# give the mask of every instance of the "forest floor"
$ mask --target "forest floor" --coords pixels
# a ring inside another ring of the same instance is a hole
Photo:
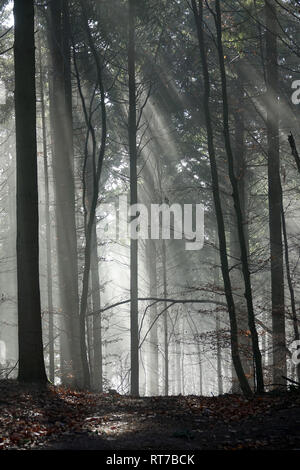
[[[9,450],[145,450],[231,450],[245,449],[274,450],[300,449],[300,392],[296,391],[274,394],[268,394],[248,400],[238,395],[225,395],[217,397],[184,396],[136,398],[110,393],[99,394],[73,391],[67,389],[50,386],[43,390],[22,386],[14,381],[0,381],[0,449]]]

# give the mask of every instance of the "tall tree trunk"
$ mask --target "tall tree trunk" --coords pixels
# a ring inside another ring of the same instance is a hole
[[[286,384],[282,376],[286,376],[286,351],[285,328],[284,293],[283,253],[282,240],[281,200],[280,183],[280,161],[279,138],[279,103],[278,99],[279,95],[278,70],[277,32],[278,26],[276,8],[273,2],[265,0],[265,5],[266,27],[266,78],[267,94],[266,98],[267,114],[268,167],[269,222],[270,238],[271,278],[272,312],[273,352],[273,380],[274,384]]]
[[[52,245],[51,234],[50,211],[49,181],[48,162],[47,133],[45,103],[44,80],[41,41],[39,37],[39,47],[40,89],[41,109],[43,144],[44,166],[45,197],[45,212],[46,234],[46,255],[47,277],[47,288],[48,310],[48,318],[49,324],[48,331],[49,353],[49,378],[52,383],[54,383],[55,377],[54,345],[54,327],[53,304],[52,270]]]
[[[86,188],[86,173],[84,177],[83,199],[85,218],[85,240],[84,267],[80,305],[80,343],[84,374],[84,382],[86,387],[90,389],[90,372],[87,358],[86,343],[86,320],[88,293],[91,265],[91,257],[93,238],[93,232],[96,237],[95,231],[96,211],[98,203],[100,179],[101,177],[106,148],[107,132],[107,118],[105,98],[105,91],[103,77],[103,66],[94,43],[84,2],[81,0],[81,9],[84,20],[85,30],[87,37],[89,47],[96,65],[97,79],[97,84],[99,88],[101,108],[101,122],[102,126],[100,147],[97,160],[96,157],[95,132],[87,115],[82,92],[81,97],[84,108],[86,123],[89,132],[92,132],[94,147],[92,158],[92,197],[87,205],[85,200]],[[78,79],[78,69],[77,71],[77,81]],[[86,169],[86,163],[85,165],[84,174]]]
[[[251,280],[250,275],[246,239],[244,231],[244,222],[241,201],[238,184],[234,168],[234,157],[232,151],[229,124],[229,112],[227,92],[227,83],[224,59],[224,54],[222,40],[222,33],[221,14],[220,1],[216,0],[216,23],[218,51],[220,67],[222,87],[223,115],[223,122],[225,145],[228,162],[229,172],[229,176],[232,188],[232,193],[237,222],[237,226],[240,249],[240,256],[245,288],[245,296],[247,304],[248,316],[248,322],[251,335],[252,347],[256,369],[255,371],[256,375],[257,390],[260,394],[264,392],[264,385],[261,355],[259,345],[258,336],[255,323],[255,319],[253,301]]]
[[[43,351],[39,275],[39,227],[38,204],[37,151],[36,128],[36,99],[35,76],[34,10],[34,1],[15,0],[14,5],[15,33],[14,53],[15,65],[15,109],[16,131],[17,181],[17,267],[18,289],[18,328],[19,350],[19,369],[18,380],[26,382],[46,383],[47,379],[45,369]]]
[[[71,385],[83,386],[83,376],[82,361],[80,356],[78,272],[76,223],[75,216],[75,201],[73,143],[72,130],[72,109],[70,63],[68,29],[67,0],[55,0],[49,4],[49,40],[52,64],[51,105],[51,117],[53,140],[53,167],[56,213],[57,249],[57,254],[60,300],[62,309],[61,340],[61,346],[67,362],[70,358],[71,363],[63,364],[63,380]]]
[[[131,206],[137,204],[137,131],[136,108],[136,95],[135,46],[135,33],[136,11],[136,0],[128,0],[129,4],[128,53],[129,96],[129,115],[128,128],[129,146],[130,168],[130,202]],[[131,298],[130,313],[131,358],[131,393],[134,397],[139,395],[139,352],[138,317],[138,240],[131,237],[130,244],[130,294]]]
[[[232,211],[232,222],[230,236],[230,251],[232,262],[232,270],[233,288],[237,310],[237,321],[239,333],[239,342],[241,359],[245,373],[251,382],[251,386],[253,386],[252,373],[253,365],[250,358],[251,352],[251,339],[247,332],[248,328],[247,307],[245,299],[243,295],[243,275],[240,262],[241,254],[236,218],[234,211]],[[244,100],[243,77],[238,73],[235,101],[234,104],[234,121],[235,135],[234,166],[238,188],[242,213],[244,222],[244,229],[247,252],[249,255],[249,240],[248,225],[246,221],[247,217],[247,173],[245,157],[244,132],[245,132],[244,117]],[[233,390],[240,391],[239,387],[235,387],[237,379],[233,369],[233,375],[234,381],[233,386]]]
[[[282,226],[283,232],[284,250],[285,260],[286,274],[290,296],[292,313],[291,314],[293,324],[294,334],[294,340],[299,341],[300,337],[299,332],[295,295],[292,279],[290,267],[289,254],[288,237],[287,232],[285,214],[283,204],[283,196],[282,187],[280,188],[281,194],[281,206]],[[297,377],[298,382],[300,383],[300,364],[296,364],[295,370]]]
[[[203,104],[205,116],[208,142],[208,150],[210,162],[214,202],[217,222],[221,265],[225,293],[228,309],[230,322],[231,336],[231,351],[233,364],[243,392],[246,396],[251,396],[252,392],[244,372],[239,355],[238,344],[238,338],[236,314],[234,301],[232,291],[229,269],[223,212],[220,197],[218,172],[216,162],[215,150],[209,102],[210,102],[210,81],[207,60],[206,50],[204,41],[203,22],[203,1],[199,0],[199,10],[197,6],[196,0],[192,0],[192,7],[196,24],[199,48],[201,57],[204,80],[204,87]]]

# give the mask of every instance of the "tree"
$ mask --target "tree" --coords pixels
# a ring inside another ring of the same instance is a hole
[[[95,61],[97,72],[97,83],[99,87],[101,103],[101,121],[102,126],[101,141],[98,159],[96,159],[96,148],[94,147],[91,164],[92,170],[92,182],[91,197],[89,203],[89,207],[86,206],[86,202],[84,200],[85,222],[85,242],[84,269],[82,285],[82,291],[80,303],[80,337],[81,351],[84,368],[84,378],[86,387],[90,387],[90,379],[89,366],[87,361],[85,331],[86,318],[90,272],[92,263],[91,260],[92,249],[94,248],[93,254],[97,255],[97,245],[95,245],[97,239],[96,228],[96,212],[99,194],[99,187],[106,147],[107,131],[107,123],[105,99],[105,92],[103,78],[103,66],[100,62],[89,27],[88,18],[84,4],[81,0],[82,13],[84,18],[86,32],[89,46],[93,55]],[[88,119],[85,120],[89,131],[92,129]],[[95,270],[98,269],[98,262],[96,268],[94,266],[93,273],[95,282]],[[96,309],[99,304],[99,299],[96,300]],[[99,289],[99,279],[96,279],[97,285]],[[99,350],[99,342],[96,350]],[[85,187],[84,189],[84,197],[85,195]]]
[[[70,60],[70,49],[68,0],[55,0],[50,3],[49,14],[49,41],[51,54],[52,68],[50,101],[53,153],[53,167],[56,213],[57,249],[57,256],[60,298],[62,309],[61,337],[62,359],[62,369],[63,381],[74,385],[83,386],[83,366],[79,348],[80,340],[79,313],[78,270],[75,208],[74,165],[72,123],[72,104]]]
[[[18,380],[26,382],[46,383],[47,379],[44,365],[42,333],[39,276],[39,228],[38,205],[37,158],[36,125],[35,53],[34,28],[34,1],[15,0],[14,5],[15,33],[14,55],[15,61],[15,108],[16,130],[17,180],[17,266],[18,288],[18,326],[19,348],[19,371]]]
[[[43,144],[44,170],[45,192],[45,213],[46,235],[46,259],[47,281],[47,292],[48,312],[49,330],[48,328],[49,366],[49,379],[53,384],[55,380],[55,362],[54,339],[54,325],[53,302],[53,281],[52,276],[53,272],[52,265],[52,245],[51,234],[50,211],[49,177],[49,170],[47,138],[47,127],[46,118],[45,99],[44,82],[45,76],[43,66],[42,55],[41,38],[39,35],[39,44],[38,48],[39,56],[39,85],[41,108],[42,134]]]
[[[244,394],[248,396],[252,394],[251,390],[243,369],[239,353],[238,346],[236,311],[233,296],[229,270],[224,220],[220,197],[218,172],[216,162],[213,132],[210,111],[210,81],[207,60],[207,56],[204,42],[203,21],[203,2],[199,1],[199,9],[195,0],[192,0],[192,7],[196,25],[204,79],[204,89],[203,100],[206,124],[208,145],[208,151],[210,162],[214,201],[216,214],[219,243],[221,267],[223,278],[226,299],[228,307],[231,333],[231,347],[232,359],[241,388]]]
[[[136,3],[136,0],[128,0],[128,13],[129,17],[128,30],[128,56],[129,100],[128,134],[129,144],[130,172],[130,201],[131,207],[137,204],[138,195],[137,192],[137,131],[136,108],[136,95],[135,44]],[[131,394],[136,396],[139,395],[139,350],[138,317],[138,240],[131,237],[130,246],[130,294],[131,298],[130,315],[131,354]]]
[[[235,173],[234,166],[234,157],[232,151],[229,124],[229,115],[227,91],[227,84],[224,60],[224,54],[222,40],[221,14],[220,1],[216,0],[216,23],[218,51],[220,65],[222,88],[223,114],[223,126],[225,145],[228,162],[229,176],[232,188],[234,204],[237,222],[237,226],[240,249],[240,256],[245,287],[245,296],[247,303],[249,328],[251,333],[252,348],[256,367],[257,389],[259,393],[264,393],[264,385],[261,356],[255,322],[251,281],[248,260],[248,253],[244,229],[244,223],[242,207],[238,183]]]
[[[93,316],[93,352],[94,350],[93,359],[93,388],[101,393],[103,390],[103,364],[102,341],[102,323],[101,314]],[[101,307],[100,290],[99,268],[98,257],[98,249],[97,238],[96,221],[94,224],[92,236],[92,246],[91,248],[92,252],[91,269],[92,291],[92,301],[93,311],[99,311]]]
[[[157,317],[157,304],[155,304],[150,308],[149,323],[151,327],[150,331],[149,346],[149,390],[151,395],[158,395],[159,386],[158,381],[158,331],[156,319]],[[154,240],[147,240],[146,247],[147,262],[149,277],[149,297],[157,297],[157,248]]]
[[[268,167],[269,224],[270,236],[271,282],[272,310],[273,372],[273,382],[277,385],[285,382],[282,376],[286,376],[286,355],[285,332],[284,288],[283,256],[281,206],[282,202],[281,194],[280,171],[279,121],[279,100],[278,63],[277,36],[278,22],[276,8],[272,1],[266,0],[265,5],[266,27],[266,78],[267,94],[266,98],[267,114]]]

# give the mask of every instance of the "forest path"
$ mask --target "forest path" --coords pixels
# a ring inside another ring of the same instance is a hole
[[[267,395],[248,400],[238,395],[226,395],[218,397],[187,396],[135,398],[116,394],[99,394],[72,391],[67,389],[50,387],[46,390],[39,390],[22,387],[13,381],[0,382],[0,449],[69,450],[186,450],[245,449],[300,449],[300,392],[283,393],[278,395]]]
[[[273,450],[296,449],[300,450],[300,406],[287,409],[272,409],[258,416],[246,417],[237,422],[225,419],[204,415],[196,416],[192,414],[178,412],[177,408],[169,409],[156,408],[151,415],[126,414],[112,415],[108,424],[102,426],[98,436],[85,433],[70,436],[61,441],[54,442],[48,449],[59,450],[67,449],[72,450],[144,450],[227,450],[250,449],[264,449]],[[163,413],[172,413],[173,417],[167,416]]]

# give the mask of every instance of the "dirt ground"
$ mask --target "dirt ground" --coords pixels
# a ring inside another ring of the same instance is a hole
[[[86,392],[78,392],[50,386],[43,390],[19,385],[14,381],[2,381],[0,385],[0,449],[7,450],[174,450],[300,450],[300,394],[297,390],[275,394],[267,394],[248,400],[238,395],[225,395],[217,397],[184,396],[135,398],[111,393],[98,394]]]

